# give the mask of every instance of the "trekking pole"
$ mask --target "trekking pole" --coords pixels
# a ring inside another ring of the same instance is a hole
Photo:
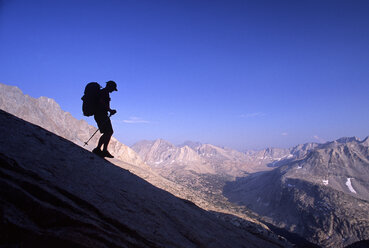
[[[87,145],[88,145],[88,143],[93,137],[100,129],[97,129],[91,137],[85,142],[84,143],[83,147]]]
[[[100,129],[98,128],[89,139],[85,142],[84,143],[83,147],[87,145],[88,145],[88,143]],[[111,115],[110,113],[108,117],[109,117],[110,119]],[[107,121],[106,119],[104,123]]]

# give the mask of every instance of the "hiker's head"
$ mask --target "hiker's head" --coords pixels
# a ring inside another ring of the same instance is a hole
[[[113,81],[110,81],[106,82],[106,88],[107,88],[109,92],[117,91],[117,84]]]

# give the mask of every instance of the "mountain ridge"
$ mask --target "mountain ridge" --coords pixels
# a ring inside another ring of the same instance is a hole
[[[298,159],[306,155],[311,150],[320,145],[316,143],[308,143],[295,146],[291,148],[268,148],[260,150],[250,150],[242,152],[228,148],[224,148],[209,144],[203,144],[199,142],[186,141],[185,143],[177,146],[165,140],[159,138],[151,141],[146,140],[140,141],[130,147],[137,152],[150,167],[155,168],[160,164],[165,165],[167,169],[172,169],[174,164],[186,170],[191,170],[187,165],[190,160],[193,163],[198,163],[198,167],[202,166],[213,167],[204,171],[198,169],[193,171],[202,174],[206,173],[215,174],[222,174],[235,177],[254,172],[270,170],[275,167],[290,161]],[[192,154],[193,157],[189,159],[179,159],[175,156],[179,149],[184,149],[187,147],[198,154]],[[175,151],[175,154],[169,153]]]
[[[260,214],[268,222],[291,231],[305,237],[312,242],[328,247],[343,247],[357,241],[369,239],[369,181],[369,147],[367,143],[353,137],[340,139],[320,145],[301,159],[282,165],[274,170],[244,177],[228,183],[224,189],[224,195],[231,201],[240,205],[244,205]]]

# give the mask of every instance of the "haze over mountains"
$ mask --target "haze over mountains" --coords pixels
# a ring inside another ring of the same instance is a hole
[[[208,144],[189,142],[176,146],[165,140],[145,141],[138,142],[130,148],[113,139],[110,148],[116,158],[109,161],[120,167],[126,169],[158,187],[190,201],[207,210],[217,211],[216,216],[268,240],[283,246],[288,246],[288,243],[281,241],[260,221],[265,223],[279,233],[283,233],[288,238],[298,234],[296,243],[312,242],[323,247],[343,247],[361,240],[369,240],[368,191],[369,187],[369,157],[368,138],[362,141],[356,138],[344,138],[323,144],[310,143],[296,146],[290,149],[270,148],[262,150],[241,152]],[[0,108],[19,117],[49,130],[81,146],[96,129],[90,126],[84,121],[77,120],[63,110],[51,99],[44,97],[37,99],[24,95],[18,88],[0,84]],[[86,149],[91,150],[98,140],[96,136]]]

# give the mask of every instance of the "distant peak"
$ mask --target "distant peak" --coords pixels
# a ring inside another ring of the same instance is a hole
[[[167,145],[174,146],[173,144],[168,141],[167,141],[163,139],[159,138],[154,141],[154,145]]]
[[[369,146],[369,136],[368,136],[361,142],[364,144]]]
[[[355,136],[353,137],[343,137],[339,139],[336,140],[336,142],[341,143],[358,142],[361,141],[356,137]]]
[[[0,83],[0,88],[5,89],[2,91],[6,92],[11,91],[16,92],[22,94],[23,94],[23,93],[20,88],[16,87],[18,86],[13,86]]]
[[[196,148],[201,146],[202,144],[203,143],[192,141],[186,141],[184,142],[178,146],[181,147],[187,146],[191,148]]]

